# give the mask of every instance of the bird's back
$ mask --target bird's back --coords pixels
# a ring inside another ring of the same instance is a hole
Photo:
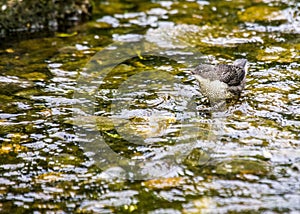
[[[218,80],[227,84],[230,86],[236,86],[240,84],[244,79],[246,74],[246,72],[245,68],[234,64],[233,65],[221,64],[215,65],[217,66],[206,64],[201,64],[197,66],[193,72],[193,74],[198,75],[202,77],[211,81]]]

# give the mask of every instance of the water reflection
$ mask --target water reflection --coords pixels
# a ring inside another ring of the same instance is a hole
[[[188,60],[185,50],[171,52],[167,48],[168,56],[162,54],[167,51],[146,41],[139,41],[134,43],[114,43],[109,47],[100,52],[87,64],[87,68],[78,82],[75,98],[79,100],[86,100],[73,108],[81,109],[81,115],[75,115],[71,124],[87,128],[78,130],[82,143],[83,150],[91,155],[98,166],[111,174],[109,168],[122,167],[121,171],[127,178],[140,180],[163,177],[176,176],[182,174],[183,168],[179,165],[188,155],[193,156],[195,162],[200,161],[203,166],[209,159],[210,152],[207,148],[212,149],[213,138],[217,138],[214,132],[214,124],[203,115],[199,115],[195,99],[200,96],[196,88],[184,83],[182,79],[186,77],[175,75],[183,72],[174,67],[178,59],[188,65],[193,64],[193,60],[199,62],[200,58],[196,55]],[[119,56],[114,60],[111,56]],[[122,148],[118,145],[127,145]],[[203,151],[197,153],[197,149]],[[194,151],[193,155],[189,154]],[[160,66],[163,62],[164,66]]]
[[[297,212],[299,208],[299,105],[299,3],[295,1],[179,1],[133,2],[125,4],[119,1],[108,1],[104,4],[96,2],[95,7],[101,10],[95,21],[83,26],[74,37],[30,39],[12,44],[0,50],[1,59],[0,98],[0,173],[0,209],[2,213],[35,212],[71,212],[119,213],[132,212],[140,213],[261,212]],[[211,63],[220,62],[230,63],[236,58],[247,58],[251,63],[246,88],[240,100],[218,116],[194,110],[196,104],[206,106],[205,100],[199,93],[197,86],[184,70],[204,59],[211,58]],[[103,55],[90,63],[88,68],[95,71],[87,74],[83,68],[93,55],[104,49],[111,42],[135,43],[144,40],[151,42],[150,47],[173,48],[160,54],[158,58],[145,58],[134,49],[134,45],[130,46],[131,51],[119,49],[120,53],[135,53],[136,58],[118,65],[106,78],[99,78],[98,66],[110,58],[115,59],[120,55]],[[150,83],[142,78],[145,71],[155,79],[154,70],[172,77],[170,87],[160,88],[160,81]],[[142,181],[129,181],[131,170],[138,170],[141,175],[159,175],[154,179]],[[117,164],[108,160],[116,160],[108,155],[108,148],[120,158]],[[74,90],[86,95],[83,100],[74,98]],[[176,55],[178,63],[164,59]],[[82,77],[82,87],[77,88],[78,76]],[[185,103],[186,97],[193,98],[190,106]],[[74,111],[82,117],[72,121]],[[137,136],[139,144],[127,142]],[[132,90],[131,85],[141,86],[140,90]],[[95,143],[91,140],[103,140],[104,144]],[[203,148],[214,153],[203,153]]]

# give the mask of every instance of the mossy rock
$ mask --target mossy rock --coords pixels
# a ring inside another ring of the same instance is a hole
[[[21,1],[15,0],[5,0],[0,3],[1,12],[0,15],[0,37],[5,37],[12,33],[16,33],[20,34],[20,32],[28,33],[35,32],[52,29],[64,30],[79,23],[90,19],[92,6],[90,0],[78,0],[56,1],[34,0],[25,0]]]

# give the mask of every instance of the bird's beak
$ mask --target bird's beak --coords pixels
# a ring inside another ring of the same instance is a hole
[[[182,70],[181,69],[182,73],[190,75],[193,74],[193,68],[187,68]]]

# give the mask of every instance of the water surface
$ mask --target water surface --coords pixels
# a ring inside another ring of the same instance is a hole
[[[300,183],[299,179],[300,161],[300,99],[299,78],[300,74],[299,5],[296,1],[246,1],[96,1],[94,20],[75,29],[67,36],[59,33],[54,37],[31,39],[10,43],[2,44],[0,66],[0,155],[0,209],[2,213],[41,213],[45,212],[64,213],[248,213],[295,213],[300,210]],[[205,111],[209,106],[206,98],[202,96],[195,81],[187,72],[199,62],[222,63],[231,63],[238,58],[247,58],[250,65],[246,88],[237,102],[229,104],[222,112]]]

